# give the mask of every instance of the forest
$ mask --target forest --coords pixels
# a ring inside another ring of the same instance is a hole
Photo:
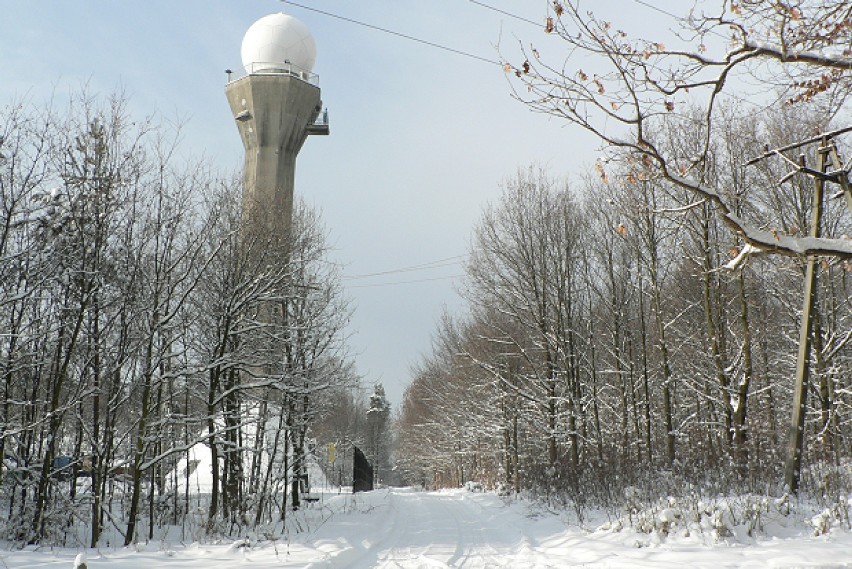
[[[407,481],[450,487],[474,478],[505,491],[527,491],[574,507],[601,506],[620,511],[669,496],[768,495],[784,500],[802,489],[848,523],[850,404],[852,332],[852,193],[849,182],[850,7],[833,2],[724,2],[678,15],[654,8],[676,22],[678,46],[628,34],[622,22],[599,19],[579,1],[552,1],[544,32],[561,40],[561,49],[522,43],[525,60],[503,64],[517,101],[601,142],[601,156],[589,172],[566,179],[554,177],[543,167],[521,168],[484,212],[473,232],[462,291],[468,307],[466,314],[447,314],[435,332],[432,352],[421,361],[404,399],[399,422],[398,464]]]
[[[432,354],[421,363],[405,397],[400,421],[398,458],[410,482],[453,486],[475,478],[520,490],[561,491],[578,500],[619,500],[625,487],[658,482],[662,471],[716,490],[781,488],[790,416],[805,265],[795,258],[763,256],[735,268],[726,268],[744,246],[724,228],[709,206],[654,175],[612,173],[608,184],[594,173],[575,181],[553,179],[542,168],[530,167],[507,180],[498,201],[486,209],[474,231],[463,291],[470,314],[446,316],[436,332]],[[814,363],[808,402],[806,487],[848,484],[852,353],[852,263],[824,258],[819,266],[814,339]],[[793,233],[808,225],[813,182],[806,180],[767,190],[767,183],[784,175],[770,163],[744,170],[739,163],[758,139],[780,146],[826,126],[810,123],[811,111],[791,108],[763,120],[730,111],[724,116],[726,136],[715,141],[704,181],[734,195],[744,215],[772,214],[783,221],[777,230]],[[827,205],[823,220],[837,235],[852,232],[845,202],[835,199]],[[669,134],[685,153],[692,124],[686,116]]]
[[[225,177],[204,161],[182,158],[174,125],[130,117],[123,95],[97,96],[78,91],[63,110],[17,101],[0,110],[0,379],[0,460],[0,533],[12,543],[120,545],[153,538],[158,527],[180,526],[185,535],[218,535],[285,521],[287,511],[299,510],[302,493],[310,491],[304,460],[317,436],[340,443],[340,457],[356,443],[371,449],[371,459],[389,460],[373,441],[388,428],[389,406],[379,384],[370,402],[361,391],[346,344],[345,325],[352,311],[340,285],[339,267],[327,260],[326,232],[318,212],[298,202],[286,243],[242,227],[242,191],[236,177]],[[212,495],[199,497],[189,483],[200,444],[212,457]]]

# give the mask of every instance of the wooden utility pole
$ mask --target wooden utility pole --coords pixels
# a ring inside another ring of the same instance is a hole
[[[780,180],[781,184],[797,173],[804,173],[814,178],[815,182],[812,204],[809,237],[820,237],[825,187],[825,182],[830,181],[840,185],[850,212],[852,214],[852,191],[847,172],[838,154],[833,137],[851,131],[852,127],[846,127],[776,149],[767,149],[764,154],[745,163],[751,165],[772,156],[781,157],[794,168]],[[804,430],[811,352],[813,344],[812,329],[812,314],[816,303],[817,289],[817,258],[812,255],[807,260],[803,296],[803,303],[795,378],[793,406],[789,432],[785,476],[785,485],[790,493],[796,494],[799,490],[802,458],[804,446]],[[819,142],[816,168],[806,167],[804,154],[797,164],[782,153]],[[828,172],[829,161],[832,168]]]
[[[791,493],[798,493],[804,438],[804,424],[810,367],[810,358],[812,343],[811,331],[812,327],[812,314],[816,298],[817,283],[816,256],[810,256],[807,260],[803,297],[803,306],[800,324],[799,342],[795,378],[793,406],[788,440],[787,459],[785,470],[785,485]],[[825,180],[817,175],[815,182],[809,236],[819,238],[822,215],[824,187]],[[818,150],[816,171],[824,173],[829,141],[828,137],[823,137]]]

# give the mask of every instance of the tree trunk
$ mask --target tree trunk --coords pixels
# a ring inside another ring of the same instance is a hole
[[[143,387],[141,397],[141,412],[138,423],[132,463],[132,483],[130,507],[128,515],[128,520],[124,542],[124,546],[128,546],[135,541],[137,523],[141,498],[142,481],[143,473],[141,468],[147,448],[146,441],[151,400],[151,396],[154,370],[153,363],[154,330],[159,328],[159,316],[155,313],[152,326],[146,347],[145,360],[145,367],[143,373]],[[156,296],[153,301],[156,307],[157,303]]]
[[[738,284],[740,303],[740,317],[742,338],[743,362],[742,376],[737,385],[736,402],[733,415],[733,442],[737,464],[743,469],[749,462],[748,446],[747,417],[749,391],[753,376],[752,347],[751,333],[749,323],[745,278],[741,271],[738,280]]]

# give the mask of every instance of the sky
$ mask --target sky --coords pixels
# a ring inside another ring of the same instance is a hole
[[[274,0],[147,0],[143,3],[109,0],[0,0],[0,106],[24,97],[33,102],[59,101],[83,87],[103,97],[121,89],[130,100],[130,113],[183,123],[181,151],[188,157],[204,156],[224,172],[240,172],[244,151],[224,94],[225,68],[240,68],[240,45],[245,31],[258,18],[282,10],[304,22],[314,35],[318,53],[315,68],[330,120],[331,136],[309,138],[298,157],[295,193],[320,210],[333,247],[329,258],[343,267],[345,291],[356,307],[349,331],[349,346],[365,385],[382,382],[393,405],[400,404],[414,364],[427,354],[442,311],[462,315],[465,307],[459,295],[471,233],[485,206],[499,198],[501,184],[521,168],[542,166],[554,177],[579,177],[598,157],[598,141],[554,118],[532,112],[512,96],[512,79],[498,65],[412,41],[317,12],[323,11],[491,60],[524,61],[518,46],[532,44],[545,54],[560,57],[565,47],[536,25],[496,11],[501,10],[537,22],[545,21],[547,0],[362,0],[358,2],[303,0],[304,7]],[[611,0],[600,7],[633,26],[664,29],[674,22],[637,0]],[[653,0],[654,5],[680,11],[677,0]]]

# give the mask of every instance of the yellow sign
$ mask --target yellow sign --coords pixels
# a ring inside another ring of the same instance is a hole
[[[328,460],[329,463],[334,463],[336,459],[336,444],[332,442],[327,444]]]

